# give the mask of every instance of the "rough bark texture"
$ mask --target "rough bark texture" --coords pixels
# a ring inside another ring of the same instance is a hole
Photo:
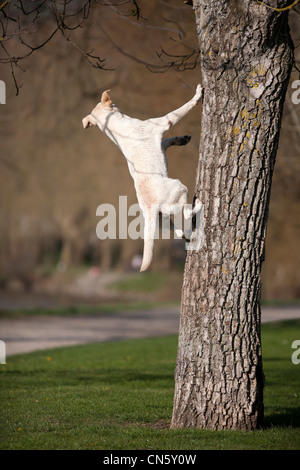
[[[256,429],[263,421],[263,375],[260,330],[261,265],[264,258],[265,235],[272,176],[278,143],[283,104],[291,70],[293,46],[289,35],[288,12],[277,12],[254,1],[199,0],[194,2],[197,29],[201,52],[202,80],[204,91],[199,160],[195,193],[204,204],[204,244],[200,251],[188,251],[185,269],[182,294],[181,319],[175,380],[174,406],[171,427],[194,427],[214,429]],[[284,6],[288,2],[270,0],[269,5]]]

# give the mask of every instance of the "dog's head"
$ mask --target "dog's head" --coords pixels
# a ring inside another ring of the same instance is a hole
[[[85,117],[82,121],[84,129],[93,125],[96,125],[96,119],[101,117],[100,116],[101,112],[106,111],[110,111],[113,109],[113,105],[109,95],[110,90],[107,90],[102,93],[101,100],[96,106],[93,110],[91,114]]]

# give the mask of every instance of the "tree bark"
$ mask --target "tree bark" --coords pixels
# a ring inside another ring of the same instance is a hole
[[[197,0],[194,5],[201,55],[202,83],[204,90],[199,158],[195,194],[204,205],[204,246],[198,251],[188,251],[185,268],[182,292],[181,317],[175,378],[175,391],[171,428],[193,427],[215,429],[230,429],[253,430],[263,424],[263,372],[260,330],[261,268],[264,257],[266,227],[272,176],[278,143],[283,105],[293,61],[293,45],[289,35],[288,11],[277,11],[253,0]],[[269,5],[283,7],[289,2],[268,0]]]

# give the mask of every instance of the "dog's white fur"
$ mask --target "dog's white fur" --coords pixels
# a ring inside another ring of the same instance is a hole
[[[112,102],[108,93],[110,90],[103,92],[101,100],[89,115],[82,119],[84,129],[94,124],[109,137],[119,148],[126,158],[130,173],[133,178],[139,204],[143,212],[145,221],[144,234],[144,251],[142,265],[140,271],[146,270],[149,266],[153,257],[154,239],[159,212],[165,215],[175,214],[182,210],[185,219],[191,219],[202,207],[201,202],[197,202],[192,210],[187,207],[187,201],[188,189],[177,179],[172,179],[168,177],[167,163],[165,151],[170,145],[183,145],[190,140],[183,141],[184,137],[174,137],[162,141],[163,134],[173,126],[194,107],[199,103],[202,95],[202,87],[198,85],[194,97],[178,109],[162,117],[149,119],[144,121],[124,115]],[[184,233],[180,230],[176,230],[176,235],[184,238]]]

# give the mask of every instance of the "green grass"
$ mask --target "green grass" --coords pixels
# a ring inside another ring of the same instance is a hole
[[[127,278],[116,282],[112,284],[113,288],[124,292],[133,291],[137,292],[150,293],[158,291],[162,285],[168,278],[168,274],[164,273],[153,272],[149,271],[141,274],[140,273],[131,276]]]
[[[254,432],[194,430],[170,430],[168,426],[171,419],[174,383],[173,377],[176,357],[177,338],[173,336],[159,338],[95,344],[57,349],[9,357],[6,365],[0,365],[1,402],[1,449],[86,449],[125,450],[129,449],[172,450],[221,449],[300,449],[300,419],[299,408],[300,386],[300,365],[294,365],[291,361],[291,344],[296,339],[300,339],[300,322],[294,321],[263,325],[263,342],[264,370],[266,378],[265,393],[265,428]]]

